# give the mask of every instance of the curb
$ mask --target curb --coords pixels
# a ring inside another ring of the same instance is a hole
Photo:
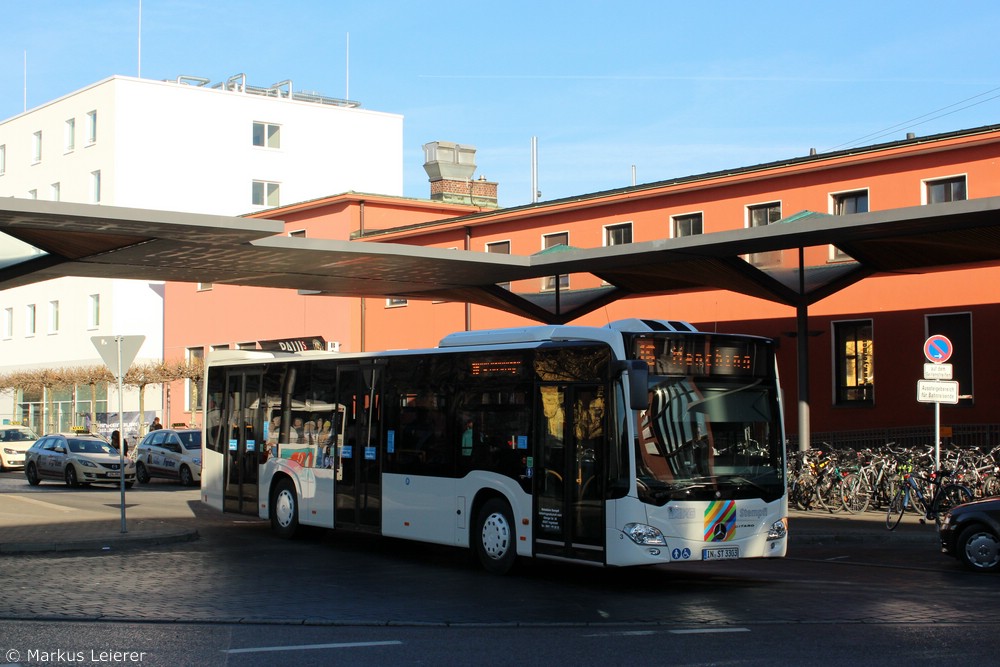
[[[126,534],[120,536],[69,541],[52,541],[0,543],[0,554],[90,551],[107,551],[146,547],[163,544],[196,541],[200,536],[196,529],[132,537]]]

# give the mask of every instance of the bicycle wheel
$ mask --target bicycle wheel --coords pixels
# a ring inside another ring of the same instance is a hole
[[[872,492],[871,483],[867,476],[863,474],[852,474],[845,478],[844,507],[850,513],[862,513],[867,510],[871,500]]]
[[[906,500],[908,495],[907,489],[904,487],[899,489],[889,502],[886,517],[886,526],[890,531],[895,529],[900,522],[907,506]]]
[[[941,488],[939,492],[934,497],[929,514],[933,514],[933,517],[939,529],[944,516],[951,508],[964,503],[969,502],[973,499],[971,492],[967,487],[957,484],[948,484]]]

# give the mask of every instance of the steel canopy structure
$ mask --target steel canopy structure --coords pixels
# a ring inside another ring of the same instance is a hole
[[[291,289],[322,295],[467,302],[502,310],[545,323],[566,323],[617,299],[722,289],[788,305],[797,309],[799,352],[800,443],[808,444],[808,361],[804,344],[808,306],[869,276],[937,271],[1000,264],[1000,197],[987,198],[839,216],[804,211],[766,226],[598,248],[570,248],[528,256],[508,255],[373,242],[287,237],[280,221],[8,198],[0,203],[0,290],[67,276],[213,283]],[[517,294],[499,285],[520,280],[581,273],[596,275],[604,284],[595,289]],[[806,266],[804,249],[830,244],[851,257],[845,261]],[[797,250],[798,261],[760,268],[745,259],[750,254]]]

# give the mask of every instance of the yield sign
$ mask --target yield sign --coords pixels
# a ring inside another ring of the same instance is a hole
[[[90,339],[106,364],[116,378],[122,377],[136,357],[145,339],[141,334],[133,336],[95,336]]]

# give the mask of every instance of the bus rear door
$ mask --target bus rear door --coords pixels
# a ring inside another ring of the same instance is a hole
[[[258,474],[263,445],[262,436],[261,410],[254,410],[251,406],[257,405],[260,397],[262,369],[258,368],[232,369],[226,373],[226,391],[216,427],[223,430],[218,437],[227,438],[227,450],[224,459],[224,496],[223,511],[258,515]]]
[[[335,487],[335,527],[353,530],[379,530],[381,526],[381,486],[382,386],[383,364],[375,362],[366,362],[361,364],[339,365],[337,372],[337,396],[335,402],[346,407],[343,430],[343,438],[335,457],[335,469],[340,471]]]

